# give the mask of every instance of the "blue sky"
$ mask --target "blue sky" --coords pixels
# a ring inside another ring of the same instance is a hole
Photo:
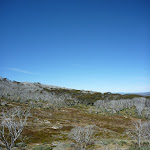
[[[1,54],[0,63],[0,76],[5,77],[11,80],[34,82],[40,82],[46,84],[54,85],[71,88],[80,89],[91,90],[103,92],[145,92],[150,91],[150,18],[150,4],[149,0],[65,0],[0,0],[0,50]]]

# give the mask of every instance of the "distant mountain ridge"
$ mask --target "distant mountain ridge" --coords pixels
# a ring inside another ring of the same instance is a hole
[[[123,92],[116,92],[123,95],[127,94],[130,95],[135,95],[146,96],[150,96],[150,92],[137,92],[133,93]],[[114,94],[115,94],[115,93],[114,92]]]
[[[137,93],[127,93],[130,94],[134,94],[144,96],[150,96],[150,92],[139,92]]]

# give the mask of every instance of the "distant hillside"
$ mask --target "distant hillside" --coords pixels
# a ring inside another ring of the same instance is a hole
[[[87,106],[94,106],[96,113],[98,113],[100,109],[102,112],[112,113],[111,114],[117,113],[124,110],[125,109],[134,109],[132,116],[136,116],[135,115],[141,116],[142,115],[149,119],[150,115],[150,97],[133,94],[123,94],[125,95],[110,93],[111,92],[104,93],[89,91],[79,90],[73,89],[69,89],[56,86],[41,84],[41,83],[19,82],[15,81],[11,81],[5,78],[0,78],[0,106],[2,106],[7,102],[5,101],[14,102],[19,102],[20,105],[20,103],[29,105],[31,107],[37,108],[50,109],[54,110],[56,108],[58,109],[64,107],[78,106],[82,104],[82,105]]]
[[[110,100],[125,99],[129,99],[137,97],[141,97],[141,95],[131,94],[123,94],[125,95],[117,94],[113,94],[109,92],[105,93],[96,92],[90,91],[79,90],[73,89],[69,89],[56,86],[42,84],[40,83],[20,82],[15,81],[11,81],[6,78],[0,78],[0,98],[5,98],[10,100],[23,102],[34,101],[38,101],[42,100],[43,101],[47,101],[52,103],[59,102],[64,102],[64,101],[69,103],[71,102],[76,103],[80,103],[88,105],[93,105],[94,102],[98,100]]]
[[[144,96],[150,96],[150,92],[142,92],[140,93],[130,93],[133,94]]]

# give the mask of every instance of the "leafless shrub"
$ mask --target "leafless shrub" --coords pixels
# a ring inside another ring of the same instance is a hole
[[[134,105],[136,108],[138,114],[140,117],[145,106],[146,98],[142,97],[138,97],[140,98],[134,98],[133,101],[134,101]]]
[[[11,150],[12,149],[14,145],[16,140],[18,139],[22,132],[27,120],[27,118],[30,114],[28,109],[28,111],[24,111],[18,107],[17,107],[15,108],[14,108],[10,110],[4,112],[4,110],[1,114],[0,119],[0,144],[5,146],[8,150]]]
[[[128,99],[112,100],[99,100],[94,103],[94,105],[97,113],[99,110],[99,109],[104,112],[107,111],[111,112],[115,112],[115,113],[120,111],[124,109],[128,109],[129,107],[129,109],[134,106],[136,107],[136,110],[138,114],[138,116],[141,116],[142,115],[142,111],[143,111],[145,107],[149,105],[149,101],[147,100],[145,99],[147,98],[141,97],[136,97],[138,98]]]
[[[141,122],[141,118],[140,120],[133,122],[132,124],[134,128],[131,128],[127,130],[127,134],[129,135],[137,141],[139,147],[141,147],[141,141],[144,139],[150,139],[150,122]]]
[[[106,101],[104,100],[99,100],[95,102],[94,105],[96,109],[97,114],[99,112],[99,108],[102,112],[104,112],[109,108],[109,104],[107,100]]]
[[[145,102],[146,107],[150,107],[150,99],[147,99]]]
[[[81,148],[84,149],[86,148],[87,144],[90,144],[92,140],[92,138],[94,134],[94,126],[92,125],[88,125],[90,126],[86,126],[84,127],[78,126],[72,129],[69,135],[69,137],[73,139],[79,144],[80,144]]]
[[[148,122],[144,122],[143,125],[143,131],[145,139],[146,139],[150,140],[150,121]]]

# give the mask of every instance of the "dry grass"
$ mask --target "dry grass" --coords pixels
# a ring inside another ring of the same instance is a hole
[[[117,135],[121,138],[125,138],[126,137],[124,133],[125,130],[127,129],[131,122],[131,120],[132,119],[121,116],[114,115],[110,116],[99,115],[86,113],[85,111],[75,108],[63,108],[63,109],[55,111],[48,111],[37,109],[31,110],[32,116],[33,117],[29,119],[30,123],[29,121],[30,126],[27,126],[23,133],[23,134],[28,136],[28,143],[39,142],[43,143],[44,142],[50,142],[60,140],[67,140],[67,136],[66,135],[74,126],[95,125],[97,126],[97,136],[101,136],[105,133],[105,138],[110,138]],[[53,129],[54,126],[59,126],[61,127],[57,129]],[[46,121],[51,122],[48,124],[41,121]],[[58,135],[62,136],[59,138],[56,136]],[[34,120],[38,119],[39,120],[35,121]]]
[[[27,137],[24,141],[29,145],[32,145],[38,143],[46,143],[50,144],[55,141],[64,142],[62,143],[67,143],[71,141],[68,137],[68,134],[72,128],[76,126],[95,125],[96,127],[95,142],[96,140],[107,139],[115,138],[118,139],[128,139],[128,137],[125,133],[126,129],[128,129],[131,124],[131,122],[134,118],[123,116],[116,115],[96,114],[92,114],[88,113],[88,107],[83,106],[79,106],[79,107],[66,108],[62,108],[59,110],[51,111],[53,110],[46,110],[38,108],[31,109],[31,112],[32,116],[28,118],[28,123],[26,127],[24,128],[23,133],[23,137]],[[29,106],[26,104],[21,104],[13,102],[14,103],[8,103],[10,104],[6,107],[9,109],[13,107],[19,106],[23,108],[27,108]],[[96,149],[97,146],[94,146],[93,149]]]

